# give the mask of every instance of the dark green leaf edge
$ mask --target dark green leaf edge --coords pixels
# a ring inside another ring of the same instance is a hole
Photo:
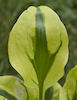
[[[17,98],[4,90],[0,89],[0,95],[8,99],[9,100],[17,100]]]

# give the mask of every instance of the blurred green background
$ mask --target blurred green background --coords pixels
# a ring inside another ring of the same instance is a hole
[[[9,34],[12,28],[20,14],[26,9],[30,6],[35,5],[33,6],[46,5],[52,8],[60,17],[63,23],[64,23],[68,33],[69,43],[69,59],[67,64],[65,68],[65,74],[63,78],[58,82],[62,83],[60,84],[63,85],[67,74],[71,68],[73,68],[77,63],[77,0],[0,0],[0,73],[1,77],[3,75],[9,74],[7,75],[18,75],[16,76],[20,77],[19,75],[11,66],[8,59],[8,51],[7,53],[8,46],[8,42]]]

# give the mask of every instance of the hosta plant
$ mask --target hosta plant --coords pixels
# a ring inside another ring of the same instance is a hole
[[[17,21],[12,29],[9,37],[8,48],[9,59],[11,64],[18,73],[22,76],[23,80],[20,79],[14,76],[4,76],[0,77],[0,95],[1,100],[44,100],[59,100],[59,92],[61,89],[62,88],[57,82],[64,74],[64,66],[66,65],[68,58],[68,38],[66,30],[64,26],[59,17],[53,10],[46,6],[41,6],[37,7],[31,6],[21,14]]]
[[[77,100],[77,65],[71,70],[70,71],[67,76],[66,81],[63,87],[60,91],[59,96],[60,94],[59,99],[60,100]]]

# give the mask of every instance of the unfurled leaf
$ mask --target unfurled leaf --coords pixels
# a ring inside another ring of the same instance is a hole
[[[1,76],[0,79],[0,100],[31,100],[32,97],[33,100],[37,100],[37,91],[33,89],[28,88],[23,85],[23,81],[16,77],[12,76]]]
[[[67,76],[66,79],[66,81],[63,87],[60,92],[60,100],[77,100],[77,65],[71,70],[70,71]]]
[[[0,79],[0,95],[1,95],[8,99],[9,100],[27,100],[27,93],[23,85],[22,86],[23,82],[24,81],[22,81],[16,77],[12,76],[1,76]]]
[[[24,81],[24,85],[31,88],[36,88],[36,89],[38,92],[39,96],[39,100],[43,100],[44,98],[45,91],[55,83],[63,76],[64,72],[64,67],[67,62],[68,58],[68,38],[66,30],[64,26],[58,16],[53,10],[46,6],[41,6],[37,7],[31,6],[33,7],[29,7],[26,11],[23,12],[14,26],[10,34],[8,47],[9,59],[11,63],[11,64],[20,74],[23,77]]]

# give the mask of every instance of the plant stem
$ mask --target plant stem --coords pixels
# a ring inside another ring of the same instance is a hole
[[[43,98],[43,82],[39,84],[39,100],[42,100]]]

